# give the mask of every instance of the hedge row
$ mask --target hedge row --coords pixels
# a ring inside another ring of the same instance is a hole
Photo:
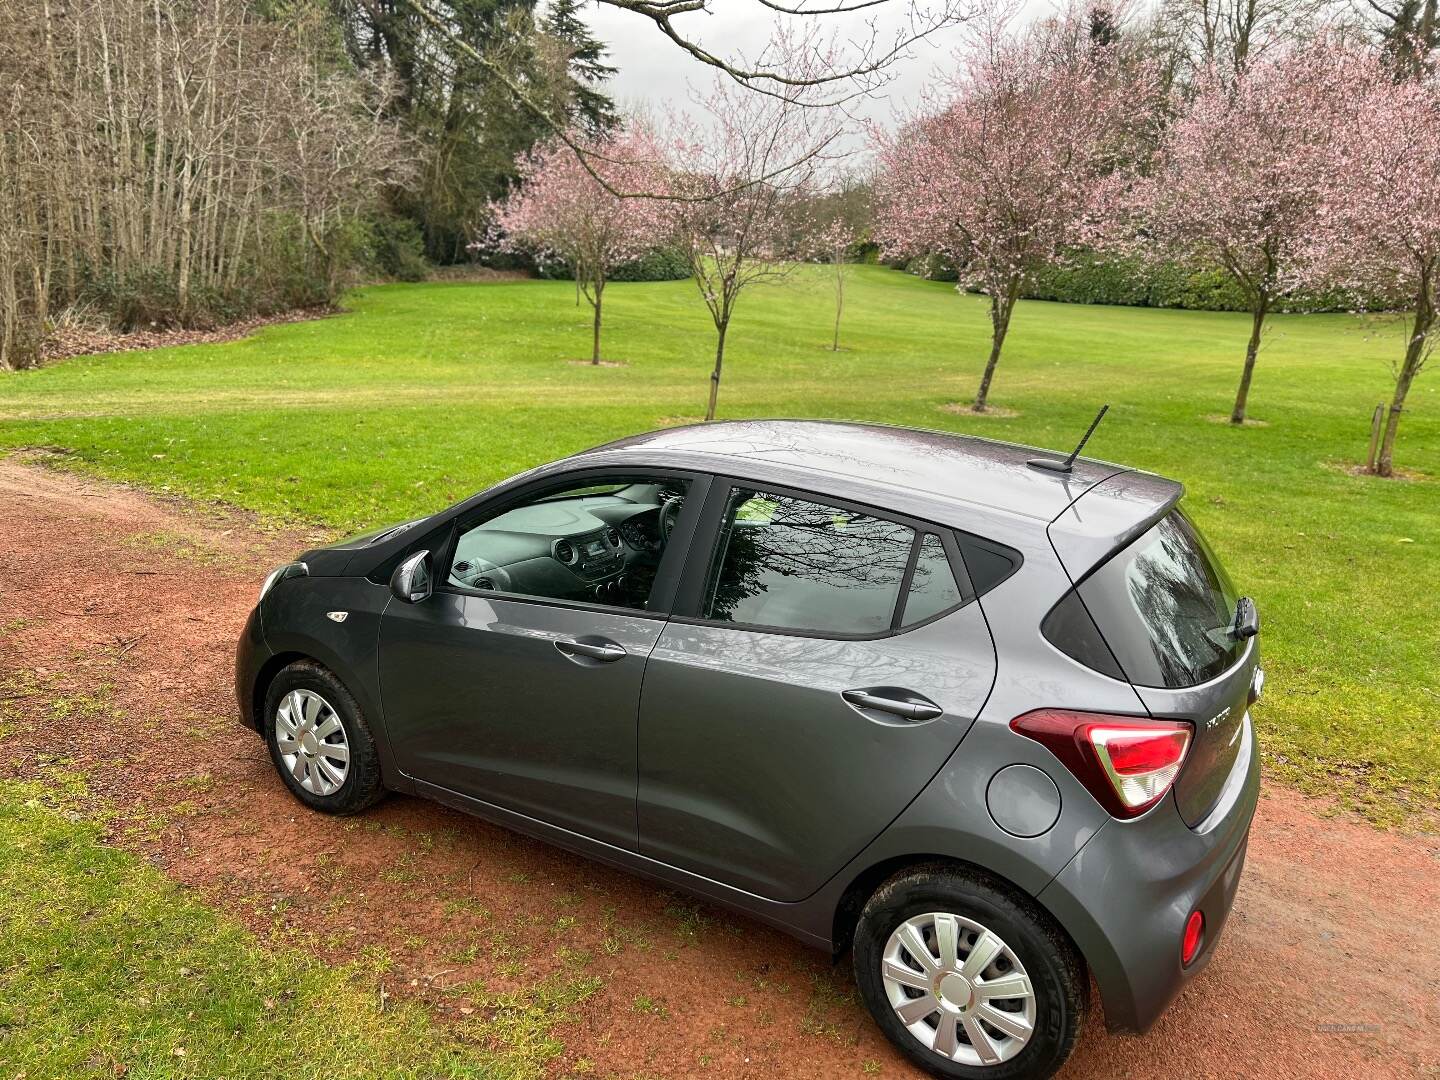
[[[621,265],[610,274],[608,281],[627,281],[632,282],[678,280],[688,278],[691,272],[685,256],[680,250],[673,248],[657,248],[635,260]],[[574,269],[563,261],[551,259],[542,262],[538,260],[532,264],[537,276],[548,279],[574,280]]]
[[[263,238],[256,250],[263,255],[245,264],[234,283],[223,287],[191,285],[182,304],[180,281],[173,268],[143,265],[124,268],[79,266],[80,304],[93,310],[119,331],[155,328],[210,328],[252,317],[333,304],[348,283],[375,278],[409,281],[425,280],[430,271],[422,256],[419,227],[408,219],[379,214],[352,218],[329,231],[326,240],[335,268],[324,266],[294,215],[275,213],[262,216],[253,226]]]
[[[1025,298],[1087,304],[1161,307],[1221,311],[1246,311],[1249,307],[1241,290],[1231,277],[1219,268],[1195,268],[1176,263],[1155,263],[1135,257],[1102,256],[1087,250],[1071,254],[1063,264],[1047,267],[1035,275],[1022,294]],[[1275,306],[1276,311],[1347,311],[1362,306],[1352,297],[1336,291],[1300,294],[1282,299]],[[953,265],[937,255],[913,259],[902,265],[906,271],[932,280],[955,281],[958,277]]]

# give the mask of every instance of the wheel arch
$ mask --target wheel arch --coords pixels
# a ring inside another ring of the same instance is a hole
[[[258,669],[251,688],[251,714],[256,732],[263,735],[265,720],[265,700],[270,686],[283,669],[297,662],[311,662],[330,670],[330,668],[315,657],[302,652],[292,650],[273,654],[264,661]]]
[[[889,857],[873,864],[856,874],[842,892],[833,912],[831,936],[833,959],[838,962],[851,948],[860,915],[866,903],[880,885],[900,873],[926,866],[954,868],[988,879],[1001,889],[1012,892],[1028,901],[1049,919],[1066,939],[1087,974],[1092,970],[1089,958],[1064,920],[1037,896],[986,866],[952,855],[919,852]]]

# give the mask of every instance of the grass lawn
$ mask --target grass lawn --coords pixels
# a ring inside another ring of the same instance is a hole
[[[1259,364],[1250,409],[1265,425],[1236,430],[1213,419],[1228,414],[1248,329],[1247,315],[1021,303],[997,377],[992,400],[1017,416],[978,419],[942,408],[972,395],[986,351],[989,329],[982,300],[880,268],[856,268],[848,288],[843,352],[829,352],[829,279],[818,268],[742,298],[731,333],[721,416],[831,416],[940,428],[1069,449],[1103,401],[1113,406],[1087,452],[1182,479],[1193,511],[1263,614],[1269,684],[1257,716],[1271,772],[1313,790],[1334,792],[1384,823],[1440,807],[1440,373],[1420,379],[1403,427],[1397,461],[1413,478],[1384,482],[1345,471],[1364,455],[1371,409],[1386,396],[1404,335],[1399,323],[1337,316],[1274,316]],[[83,359],[0,380],[0,445],[61,447],[74,466],[189,496],[225,500],[273,520],[355,528],[433,510],[525,467],[617,436],[697,417],[703,407],[714,334],[692,283],[614,284],[606,291],[606,354],[625,366],[593,368],[566,361],[588,355],[589,315],[568,283],[398,284],[358,290],[351,313],[321,322],[272,327],[248,341]]]
[[[6,1074],[34,1079],[91,1076],[194,1078],[270,1077],[498,1078],[509,1075],[473,1046],[467,1054],[415,1004],[392,1005],[382,1013],[375,984],[360,968],[333,970],[299,949],[263,947],[253,936],[177,888],[157,870],[100,842],[101,829],[73,812],[45,804],[53,793],[9,782],[0,787],[0,1054]]]

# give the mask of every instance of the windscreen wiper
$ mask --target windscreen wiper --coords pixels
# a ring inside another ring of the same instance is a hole
[[[1248,597],[1242,597],[1237,601],[1235,617],[1230,630],[1231,636],[1238,640],[1244,640],[1257,635],[1260,628],[1258,611],[1252,599]]]

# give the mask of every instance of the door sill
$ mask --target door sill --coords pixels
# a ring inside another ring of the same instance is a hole
[[[415,794],[595,860],[704,897],[761,920],[816,948],[828,950],[832,947],[828,936],[815,934],[793,921],[809,914],[804,904],[775,901],[656,860],[629,848],[618,846],[486,801],[417,779],[413,780]]]

